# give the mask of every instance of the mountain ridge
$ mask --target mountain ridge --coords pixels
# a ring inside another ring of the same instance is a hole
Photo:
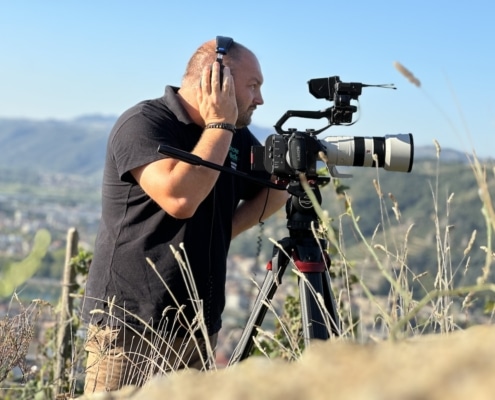
[[[108,135],[117,117],[94,114],[80,116],[70,120],[59,120],[55,119],[39,120],[24,118],[0,118],[0,167],[16,169],[35,169],[39,171],[59,173],[89,175],[100,174],[103,166]],[[444,162],[468,162],[466,154],[452,149],[442,149],[440,157]],[[414,149],[415,160],[436,158],[436,150],[434,146],[419,146]],[[264,146],[266,137],[274,132],[273,128],[261,127],[253,124],[250,129]]]

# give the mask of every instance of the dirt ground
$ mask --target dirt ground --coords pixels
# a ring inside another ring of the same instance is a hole
[[[168,377],[156,377],[141,389],[125,388],[121,392],[93,395],[90,399],[172,399],[176,400],[195,399],[255,400],[268,399],[293,400],[297,399],[312,400],[327,399],[380,400],[461,400],[495,399],[495,326],[478,326],[446,335],[428,335],[397,343],[387,342],[364,345],[340,342],[319,342],[310,347],[298,362],[290,363],[269,360],[259,357],[252,357],[233,367],[207,373],[184,371]]]

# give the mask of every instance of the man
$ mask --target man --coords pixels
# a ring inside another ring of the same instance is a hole
[[[109,137],[102,188],[102,217],[88,279],[82,316],[89,325],[87,344],[88,357],[85,392],[115,390],[127,384],[142,385],[153,373],[181,368],[207,368],[215,347],[225,301],[226,259],[231,239],[271,215],[285,203],[288,194],[283,190],[274,190],[235,175],[188,163],[160,154],[157,150],[160,145],[168,145],[191,153],[206,161],[230,167],[267,180],[271,178],[265,173],[250,172],[250,147],[258,143],[247,128],[254,111],[263,101],[260,89],[264,79],[256,55],[240,44],[233,42],[223,58],[224,66],[222,75],[216,52],[215,40],[204,43],[194,54],[187,66],[180,89],[167,86],[163,97],[142,102],[126,111],[117,121]],[[192,278],[184,278],[187,270],[191,270]]]

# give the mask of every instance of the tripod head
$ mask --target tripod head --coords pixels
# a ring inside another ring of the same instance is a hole
[[[315,210],[313,201],[309,197],[308,193],[303,187],[300,181],[295,180],[290,182],[287,188],[290,195],[286,203],[286,208],[287,228],[289,232],[289,239],[291,244],[286,247],[293,249],[292,256],[297,267],[300,271],[309,272],[320,271],[330,266],[330,259],[320,250],[325,249],[326,241],[315,236],[315,231],[320,227],[320,221]],[[322,183],[317,180],[309,180],[308,184],[319,206],[321,204],[322,198],[319,186]]]
[[[311,232],[312,228],[316,228],[318,224],[318,218],[312,202],[307,193],[304,189],[300,181],[292,180],[287,187],[287,191],[289,192],[290,196],[286,203],[287,227],[293,237],[304,237],[306,232]],[[319,205],[321,205],[322,198],[317,181],[307,181]]]

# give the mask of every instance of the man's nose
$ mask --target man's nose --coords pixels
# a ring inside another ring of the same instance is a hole
[[[255,103],[258,105],[263,105],[264,103],[264,102],[261,92],[259,92],[257,96],[255,98]]]

